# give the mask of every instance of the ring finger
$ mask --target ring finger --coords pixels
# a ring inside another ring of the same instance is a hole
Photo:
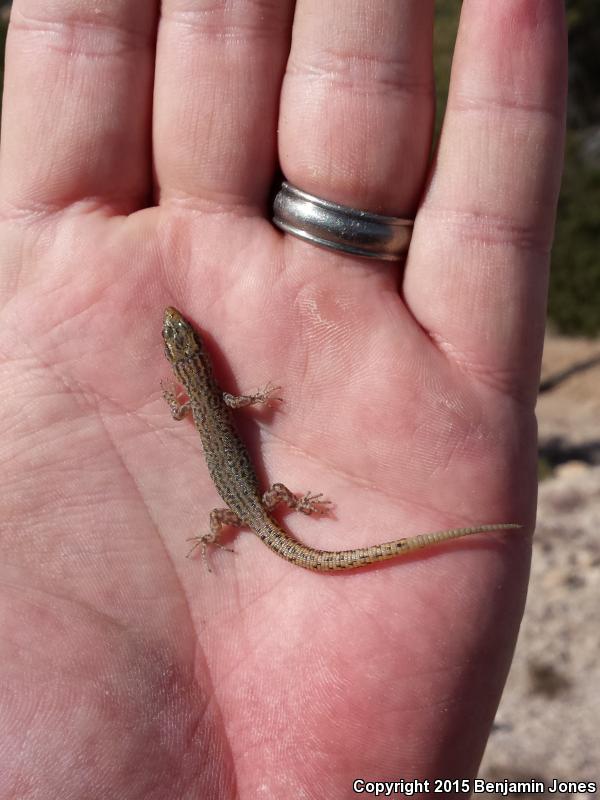
[[[282,170],[289,181],[310,193],[347,205],[391,215],[414,214],[430,152],[434,107],[433,100],[432,47],[433,3],[429,0],[387,0],[376,4],[355,0],[297,0],[292,45],[283,86],[279,125],[279,147]]]

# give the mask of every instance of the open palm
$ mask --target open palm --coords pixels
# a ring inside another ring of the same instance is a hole
[[[2,383],[1,698],[3,744],[1,797],[170,798],[351,797],[353,779],[374,780],[471,776],[477,767],[514,646],[527,581],[529,542],[526,531],[483,535],[372,568],[333,576],[306,572],[278,558],[246,530],[227,540],[236,553],[213,551],[210,573],[199,559],[186,559],[186,538],[207,532],[209,509],[221,505],[203,462],[198,434],[190,423],[172,421],[158,385],[169,373],[159,334],[164,306],[174,304],[203,331],[222,387],[241,394],[271,381],[282,388],[278,407],[237,412],[263,485],[280,480],[297,492],[322,492],[335,503],[335,512],[317,521],[292,515],[283,522],[304,542],[327,549],[357,547],[445,527],[519,521],[532,531],[535,502],[535,397],[543,328],[547,259],[560,171],[564,70],[562,3],[530,0],[497,4],[464,3],[445,129],[425,193],[433,111],[430,55],[432,3],[295,2],[289,2],[200,4],[178,0],[157,3],[111,0],[101,3],[15,1],[7,52],[0,188],[2,247],[1,377]],[[268,199],[278,159],[287,178],[309,192],[360,208],[418,217],[406,267],[347,258],[279,234],[269,222]]]

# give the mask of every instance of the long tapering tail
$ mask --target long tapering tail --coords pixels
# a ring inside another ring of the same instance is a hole
[[[327,551],[309,547],[294,539],[271,520],[274,528],[269,530],[270,526],[257,533],[261,539],[275,552],[283,558],[303,568],[318,571],[334,571],[358,568],[432,546],[448,540],[486,532],[522,528],[520,524],[510,523],[488,524],[422,534],[409,538],[404,538],[364,548],[345,550]]]

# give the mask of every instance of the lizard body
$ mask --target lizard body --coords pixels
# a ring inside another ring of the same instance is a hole
[[[266,401],[273,390],[269,389],[252,395],[238,397],[223,392],[216,381],[208,354],[200,337],[176,309],[168,307],[164,313],[163,334],[166,356],[178,381],[184,388],[188,399],[183,403],[179,393],[167,389],[163,392],[174,418],[179,419],[190,412],[202,440],[205,458],[212,479],[227,508],[212,510],[210,517],[210,532],[193,539],[204,553],[208,544],[217,544],[220,531],[224,525],[247,526],[273,551],[291,563],[310,570],[331,571],[358,568],[440,543],[447,540],[490,531],[521,527],[511,523],[481,525],[417,535],[362,548],[328,551],[309,547],[296,540],[272,518],[270,511],[277,503],[284,502],[292,508],[307,514],[313,513],[326,503],[319,495],[306,494],[299,499],[282,484],[275,484],[261,496],[258,479],[246,447],[240,438],[233,421],[231,409]]]

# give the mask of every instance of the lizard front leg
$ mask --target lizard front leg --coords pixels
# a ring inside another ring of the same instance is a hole
[[[184,390],[182,390],[174,381],[161,381],[161,386],[163,398],[167,403],[171,412],[173,419],[180,420],[184,418],[187,414],[191,413],[191,405]]]
[[[228,407],[234,410],[251,405],[268,404],[273,401],[282,402],[282,398],[272,396],[274,392],[278,391],[281,387],[274,386],[270,382],[262,389],[257,390],[255,393],[248,395],[233,395],[223,391],[223,400]]]

